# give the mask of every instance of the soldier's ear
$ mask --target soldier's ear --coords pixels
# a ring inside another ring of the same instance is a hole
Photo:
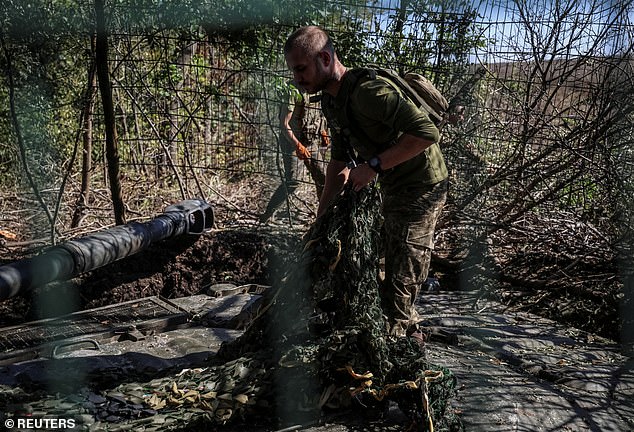
[[[333,60],[333,58],[330,52],[326,50],[322,50],[318,53],[318,57],[322,64],[326,67],[330,66]]]

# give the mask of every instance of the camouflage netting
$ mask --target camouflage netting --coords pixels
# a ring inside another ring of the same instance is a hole
[[[455,379],[449,370],[426,363],[423,347],[410,338],[388,338],[384,319],[379,305],[378,254],[380,215],[377,190],[367,188],[359,194],[347,191],[324,217],[320,218],[307,234],[298,262],[277,287],[268,293],[258,315],[242,336],[233,342],[224,345],[207,368],[183,370],[180,374],[156,379],[143,384],[124,384],[115,389],[130,404],[143,404],[152,418],[129,419],[125,425],[101,423],[106,431],[115,426],[140,430],[165,430],[188,429],[234,422],[262,422],[281,427],[299,423],[306,424],[318,419],[324,412],[343,409],[382,409],[389,400],[395,401],[410,420],[409,430],[430,431],[454,431],[463,429],[459,419],[447,409],[447,402],[454,390]]]
[[[379,302],[378,268],[380,219],[379,202],[376,189],[368,189],[358,193],[347,191],[324,217],[319,220],[306,235],[303,250],[296,266],[269,295],[264,309],[241,338],[223,346],[215,360],[224,362],[212,369],[218,384],[227,390],[232,387],[233,400],[225,395],[226,404],[216,400],[216,412],[207,416],[210,421],[223,422],[229,419],[261,414],[264,407],[268,418],[275,417],[281,426],[314,420],[324,410],[358,406],[375,407],[389,399],[396,401],[418,430],[460,430],[460,421],[446,411],[456,380],[448,370],[428,364],[421,346],[409,338],[387,338],[386,326]],[[235,381],[226,386],[226,376]],[[239,370],[244,371],[247,379],[242,379]],[[225,409],[233,410],[230,417]],[[228,364],[232,372],[225,372]],[[164,388],[170,391],[167,381]]]

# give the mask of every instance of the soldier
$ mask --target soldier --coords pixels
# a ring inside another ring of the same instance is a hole
[[[378,177],[383,200],[384,232],[383,244],[386,260],[385,277],[382,290],[382,303],[389,327],[389,335],[404,336],[414,333],[418,319],[414,306],[416,297],[427,277],[433,245],[434,228],[446,198],[448,172],[438,144],[439,132],[426,113],[418,108],[385,78],[361,76],[348,69],[339,61],[331,40],[325,31],[315,25],[297,29],[287,40],[284,49],[287,64],[299,86],[310,93],[322,92],[322,107],[331,132],[331,158],[327,166],[324,190],[319,203],[318,217],[324,213],[334,197],[342,190],[344,183],[349,183],[356,192]],[[353,169],[348,166],[352,153],[356,153]]]
[[[280,135],[278,141],[280,153],[282,157],[284,172],[281,183],[271,197],[265,211],[260,217],[260,222],[263,223],[269,220],[276,210],[296,189],[299,185],[297,167],[296,163],[293,159],[293,153],[303,162],[315,184],[318,200],[323,190],[325,176],[319,151],[325,149],[329,142],[325,120],[321,112],[318,101],[312,100],[309,95],[299,90],[291,81],[287,85],[288,92],[283,95],[284,102],[280,106],[279,118],[280,124]]]

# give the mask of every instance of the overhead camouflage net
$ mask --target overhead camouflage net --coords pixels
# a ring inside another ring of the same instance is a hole
[[[266,293],[263,306],[243,335],[234,341],[223,345],[208,367],[183,370],[179,374],[159,378],[142,384],[123,384],[114,390],[131,404],[149,407],[150,414],[145,418],[128,419],[125,423],[93,425],[110,431],[116,424],[116,430],[198,430],[206,426],[245,421],[252,425],[261,420],[278,427],[315,423],[324,413],[346,409],[380,410],[393,400],[410,420],[408,431],[462,431],[460,420],[447,409],[447,403],[454,391],[455,379],[449,370],[427,363],[423,348],[411,338],[388,338],[386,323],[380,308],[378,274],[380,218],[378,192],[370,187],[358,193],[347,190],[323,217],[316,222],[306,235],[296,264],[279,284]]]

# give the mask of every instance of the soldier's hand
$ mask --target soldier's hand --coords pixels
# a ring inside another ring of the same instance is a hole
[[[350,171],[348,181],[351,182],[352,186],[355,191],[358,191],[362,189],[366,186],[376,177],[376,173],[367,163],[363,163]]]
[[[311,154],[310,152],[305,146],[300,143],[299,142],[296,146],[296,153],[297,157],[301,160],[306,160],[311,158]]]

